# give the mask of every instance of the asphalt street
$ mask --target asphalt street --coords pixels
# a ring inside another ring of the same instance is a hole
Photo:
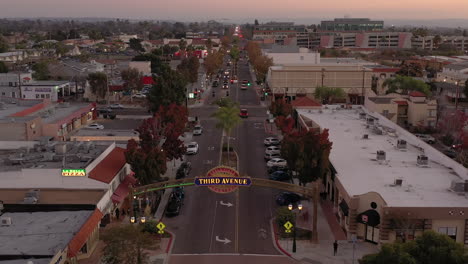
[[[170,263],[180,263],[181,259],[186,259],[187,254],[199,257],[192,260],[196,263],[201,254],[211,254],[215,256],[219,254],[232,254],[233,259],[242,254],[265,255],[270,256],[275,255],[282,259],[282,263],[288,263],[289,259],[283,259],[274,246],[270,226],[270,221],[275,210],[274,195],[280,191],[253,186],[240,188],[238,192],[227,194],[217,194],[204,187],[191,187],[185,188],[186,193],[183,207],[179,216],[162,220],[175,235]],[[251,81],[249,68],[244,61],[240,61],[238,75],[239,83],[229,85],[229,97],[248,110],[249,116],[233,131],[231,143],[239,156],[239,171],[241,175],[264,178],[268,177],[266,173],[266,166],[263,158],[264,152],[263,139],[268,136],[265,131],[264,122],[267,117],[265,108],[261,106],[254,84],[246,90],[240,90],[240,82],[245,79]],[[198,116],[204,130],[202,135],[193,137],[193,141],[198,142],[200,149],[198,154],[186,157],[192,164],[192,171],[189,177],[202,176],[211,168],[219,165],[219,159],[222,130],[215,128],[216,120],[211,116],[219,107],[211,103],[215,100],[226,95],[226,89],[214,88],[215,97],[210,96],[204,101],[205,105],[199,108],[190,109],[189,116]],[[203,263],[213,263],[207,260],[207,255],[203,255]],[[219,257],[212,257],[213,261]]]

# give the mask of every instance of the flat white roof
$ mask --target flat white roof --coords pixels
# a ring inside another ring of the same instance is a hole
[[[11,226],[0,226],[0,239],[3,243],[0,243],[0,255],[54,255],[65,248],[81,227],[91,215],[94,211],[56,211],[54,212],[11,213],[4,213],[1,217],[10,217],[12,222]]]
[[[361,195],[370,192],[376,192],[380,194],[390,207],[468,207],[468,199],[450,190],[451,182],[468,179],[466,168],[452,160],[379,114],[369,113],[373,116],[379,118],[378,122],[384,131],[383,135],[374,134],[371,127],[367,128],[365,119],[360,119],[359,112],[368,111],[364,109],[346,109],[332,110],[335,106],[328,106],[328,110],[322,107],[322,113],[318,110],[298,110],[298,113],[316,123],[323,129],[329,129],[329,139],[333,143],[330,156],[330,160],[337,172],[337,176],[350,196]],[[417,156],[423,154],[429,157],[428,167],[417,166]],[[386,161],[379,163],[376,159],[376,154],[380,149],[386,152]],[[407,141],[407,150],[403,151],[396,148],[398,138]],[[402,186],[394,186],[395,179],[403,179]],[[363,134],[368,134],[369,139],[363,139]]]

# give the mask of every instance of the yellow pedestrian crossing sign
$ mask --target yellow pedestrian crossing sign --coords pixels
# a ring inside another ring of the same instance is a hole
[[[159,229],[158,233],[161,234],[165,233],[164,232],[164,228],[165,230],[166,225],[161,222],[160,222],[155,226]]]
[[[286,228],[285,232],[288,233],[292,232],[291,231],[291,227],[292,229],[293,225],[290,221],[287,221],[284,225],[285,229]]]

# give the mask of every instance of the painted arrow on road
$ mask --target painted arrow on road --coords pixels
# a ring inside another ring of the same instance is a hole
[[[231,202],[225,203],[222,201],[219,202],[219,203],[224,206],[230,207],[234,205],[230,203]]]
[[[227,244],[231,242],[232,241],[226,238],[222,240],[217,236],[216,235],[216,240],[217,242],[221,242],[225,244]]]

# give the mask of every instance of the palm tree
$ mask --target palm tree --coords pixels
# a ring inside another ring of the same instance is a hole
[[[101,72],[97,72],[95,73],[91,73],[89,74],[87,79],[90,85],[91,91],[95,96],[96,94],[96,99],[100,98],[104,99],[107,93],[107,76],[105,73]]]
[[[220,107],[217,112],[216,112],[212,115],[219,121],[216,125],[217,128],[221,128],[224,132],[227,137],[227,142],[228,162],[228,167],[229,165],[229,160],[230,140],[230,136],[232,129],[238,125],[241,121],[241,119],[239,116],[239,109],[236,105],[232,104],[224,107]]]
[[[331,103],[335,99],[342,99],[346,97],[346,95],[345,91],[341,88],[328,87],[324,86],[320,86],[315,89],[314,96],[315,98],[319,98],[322,102],[322,103],[327,104]]]

